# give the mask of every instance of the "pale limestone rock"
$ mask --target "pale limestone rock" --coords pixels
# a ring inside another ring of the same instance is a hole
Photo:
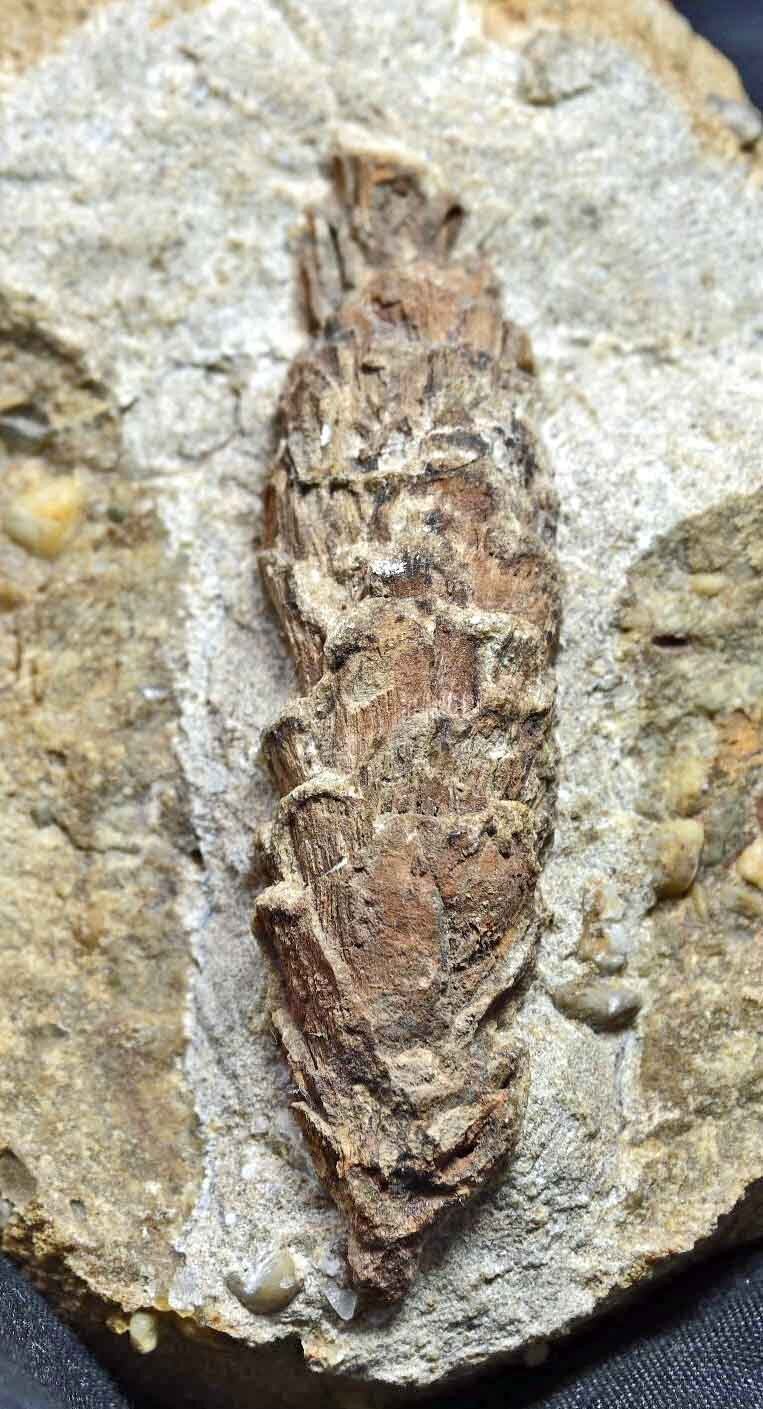
[[[129,1385],[192,1384],[199,1403],[232,1408],[259,1373],[288,1400],[339,1402],[390,1386],[420,1385],[546,1344],[702,1241],[761,1231],[746,1193],[761,1172],[761,896],[736,862],[758,835],[762,748],[760,307],[762,300],[760,144],[747,155],[706,97],[744,98],[728,67],[658,0],[575,0],[558,43],[552,5],[527,0],[528,23],[447,0],[350,7],[345,0],[214,0],[184,9],[137,0],[104,8],[55,55],[5,86],[0,185],[1,467],[34,455],[52,477],[78,476],[87,509],[58,558],[36,557],[4,535],[0,544],[2,967],[0,1119],[6,1245],[39,1268]],[[523,1023],[534,1075],[520,1151],[499,1187],[441,1235],[400,1313],[342,1312],[342,1221],[322,1193],[288,1109],[290,1085],[268,1029],[261,958],[249,937],[253,829],[272,812],[272,793],[258,761],[259,733],[293,689],[286,654],[264,606],[253,555],[275,403],[288,361],[305,340],[294,296],[293,232],[307,201],[322,197],[329,148],[344,125],[430,162],[470,209],[463,245],[487,250],[505,289],[506,311],[531,332],[545,401],[542,429],[562,501],[560,555],[568,586],[559,673],[562,776],[559,824],[542,888],[552,916]],[[688,895],[654,903],[654,856],[644,837],[677,817],[696,819],[706,839]],[[231,1268],[252,1266],[275,1242],[291,1250],[305,1283],[280,1312],[253,1314],[225,1285]],[[599,1031],[559,1010],[551,995],[590,988],[598,972],[638,994],[642,1008],[623,1029]],[[150,1356],[109,1331],[134,1313],[156,1315],[162,1332]],[[527,64],[541,61],[559,100],[526,102]],[[333,1248],[331,1270],[313,1252]]]

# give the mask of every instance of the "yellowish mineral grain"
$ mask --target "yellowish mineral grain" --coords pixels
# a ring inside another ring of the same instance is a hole
[[[683,817],[690,816],[701,807],[708,780],[708,763],[698,755],[679,755],[673,762],[665,776],[665,790],[666,800],[671,810]]]
[[[4,577],[0,577],[0,611],[13,611],[26,600],[25,594],[11,582]]]
[[[83,487],[76,475],[68,476],[39,475],[28,487],[17,494],[7,506],[4,517],[5,532],[14,542],[34,555],[49,560],[56,558],[72,540],[81,522],[85,507],[85,495]]]
[[[158,1343],[159,1334],[158,1319],[154,1313],[149,1311],[136,1311],[131,1315],[128,1328],[131,1346],[140,1353],[145,1354],[149,1353],[155,1349]]]
[[[120,1313],[116,1312],[106,1316],[105,1323],[109,1329],[119,1336],[129,1332],[129,1319]]]
[[[742,879],[759,889],[763,890],[763,836],[758,836],[752,843],[743,850],[737,859],[736,866],[737,871]]]
[[[677,898],[688,892],[696,876],[704,839],[704,827],[699,821],[688,818],[674,818],[659,827],[657,837],[657,865],[655,879],[655,890],[659,899]]]
[[[690,589],[693,594],[703,597],[708,598],[717,596],[727,584],[727,578],[721,573],[700,573],[693,574],[690,580]]]
[[[723,892],[723,900],[729,909],[753,922],[763,919],[763,897],[758,893],[757,888],[748,884],[746,885],[731,885],[726,887]]]

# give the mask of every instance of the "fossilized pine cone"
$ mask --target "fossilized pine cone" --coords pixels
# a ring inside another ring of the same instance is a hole
[[[270,887],[258,898],[256,926],[273,968],[273,1019],[300,1095],[295,1106],[320,1176],[349,1219],[349,1263],[355,1283],[389,1299],[402,1295],[416,1271],[425,1229],[480,1188],[516,1144],[526,1100],[527,1060],[511,1029],[530,971],[541,920],[535,885],[552,824],[555,768],[552,661],[560,625],[554,494],[522,408],[532,386],[532,359],[526,336],[501,317],[498,288],[485,264],[448,258],[463,213],[454,202],[426,193],[426,174],[382,155],[344,154],[335,164],[336,201],[326,213],[310,216],[301,269],[314,339],[290,370],[280,406],[280,442],[267,491],[262,571],[296,665],[302,693],[267,732],[264,749],[282,800],[262,842]]]

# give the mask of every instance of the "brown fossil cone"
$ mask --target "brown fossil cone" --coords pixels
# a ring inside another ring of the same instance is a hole
[[[559,575],[553,552],[556,500],[522,409],[532,385],[532,358],[525,334],[502,319],[496,281],[484,264],[448,260],[462,214],[455,203],[426,193],[424,175],[383,156],[345,154],[336,161],[336,204],[310,221],[302,270],[315,339],[290,370],[280,407],[280,443],[268,488],[262,571],[295,660],[302,694],[271,727],[264,746],[282,800],[262,842],[270,886],[259,898],[255,925],[273,965],[273,1019],[300,1095],[295,1105],[320,1176],[349,1219],[349,1263],[356,1284],[391,1300],[403,1294],[416,1272],[424,1230],[483,1186],[516,1143],[527,1095],[526,1057],[511,1030],[542,922],[534,890],[552,824],[556,759],[552,735],[554,688],[552,663],[559,627]]]

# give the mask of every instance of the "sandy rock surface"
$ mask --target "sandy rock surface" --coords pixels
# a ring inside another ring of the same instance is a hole
[[[469,6],[444,0],[365,6],[224,0],[174,9],[136,1],[100,9],[53,54],[4,84],[0,145],[0,728],[0,985],[0,1184],[6,1244],[67,1307],[131,1384],[185,1384],[189,1404],[232,1404],[266,1372],[289,1401],[355,1403],[529,1353],[711,1239],[749,1236],[763,1227],[750,1192],[763,1167],[761,1019],[763,759],[762,171],[734,72],[662,4]],[[531,333],[545,402],[540,427],[561,499],[559,553],[567,584],[559,677],[560,813],[542,892],[553,915],[522,1021],[533,1075],[520,1148],[502,1183],[431,1242],[420,1277],[399,1311],[364,1310],[347,1286],[342,1221],[323,1193],[289,1111],[289,1080],[269,1030],[262,960],[250,936],[253,832],[274,804],[258,755],[260,732],[293,690],[290,666],[256,579],[254,555],[275,404],[288,362],[305,338],[294,296],[294,238],[305,203],[323,197],[328,152],[348,137],[401,143],[459,193],[470,212],[462,243],[486,250],[503,283],[506,312]]]

